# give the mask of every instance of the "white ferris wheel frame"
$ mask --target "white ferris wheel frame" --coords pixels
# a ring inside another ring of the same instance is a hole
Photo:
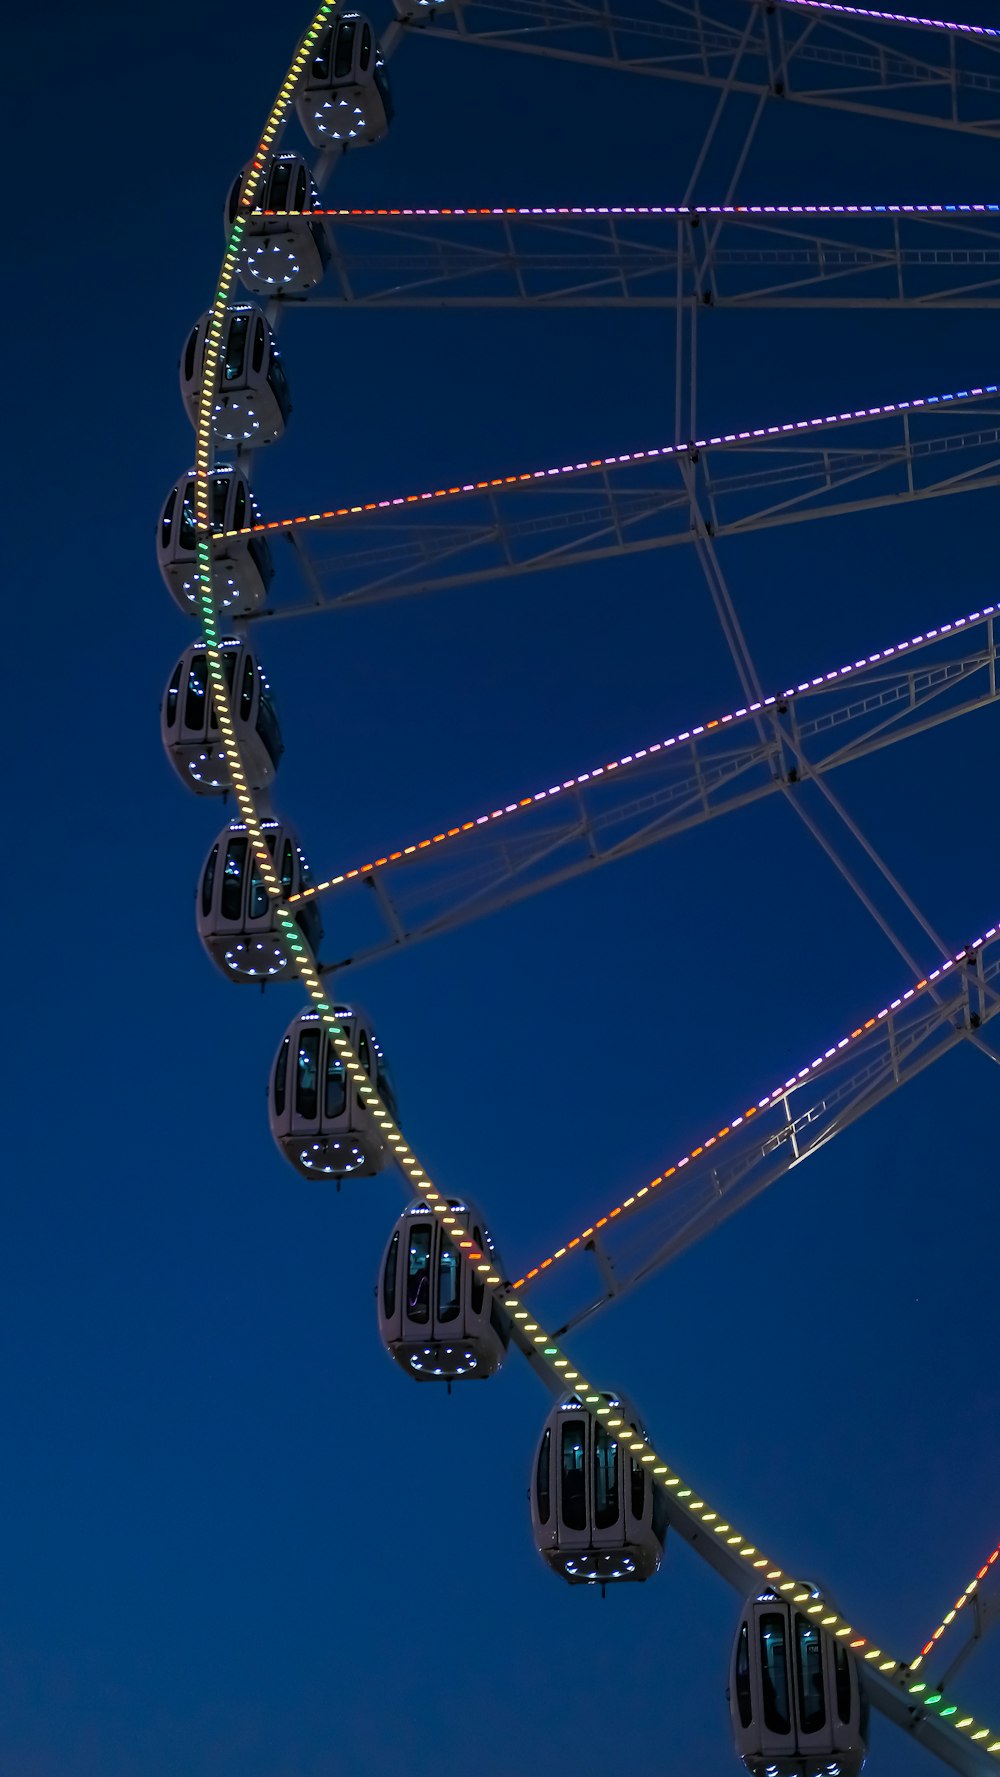
[[[603,1296],[574,1319],[575,1325],[719,1219],[715,1206],[729,1193],[725,1213],[817,1148],[953,1043],[967,1039],[1000,1061],[982,1033],[1000,1007],[1000,932],[995,928],[934,968],[912,988],[670,1169],[673,1174],[695,1162],[757,1114],[777,1113],[777,1129],[730,1145],[728,1186],[714,1157],[707,1186],[711,1214],[693,1197],[651,1261],[626,1274],[591,1228],[514,1284],[500,1277],[470,1239],[454,1237],[461,1261],[474,1267],[512,1321],[513,1341],[554,1396],[570,1388],[622,1438],[664,1492],[671,1526],[743,1596],[763,1579],[800,1604],[823,1632],[855,1649],[869,1701],[946,1765],[968,1777],[999,1768],[1000,1738],[915,1674],[964,1600],[975,1597],[972,1644],[992,1617],[978,1593],[996,1551],[919,1656],[901,1662],[874,1645],[807,1584],[784,1571],[694,1492],[648,1442],[623,1421],[522,1302],[534,1276],[578,1246],[593,1253],[603,1277]],[[757,94],[757,118],[770,97],[864,112],[986,135],[1000,135],[1000,33],[815,0],[733,1],[745,20],[738,31],[700,0],[643,0],[625,23],[608,7],[579,6],[570,0],[458,0],[448,30],[467,41],[604,65],[660,78],[694,79],[719,90],[719,100],[685,205],[727,99],[734,90]],[[354,1056],[323,982],[321,968],[294,921],[261,831],[262,799],[251,790],[243,767],[220,650],[221,631],[212,591],[214,534],[208,482],[214,456],[211,385],[246,224],[255,206],[268,156],[278,145],[310,48],[335,5],[324,0],[303,37],[263,131],[232,226],[207,330],[205,372],[196,420],[195,484],[199,606],[213,695],[237,803],[297,971],[351,1081],[380,1127],[409,1194],[416,1190],[448,1230],[455,1219]],[[749,654],[688,455],[680,465],[695,547],[747,700],[744,711],[763,749],[781,739],[803,763],[802,738],[780,733]],[[695,437],[697,305],[682,300],[689,266],[680,250],[675,254],[677,399],[674,438]],[[928,935],[934,932],[815,771],[827,801]],[[928,54],[873,55],[873,30],[922,32]],[[853,63],[866,77],[849,95],[834,88],[848,52],[822,40],[830,30],[837,39],[857,35]],[[989,613],[988,642],[957,671],[985,669],[991,702],[997,695],[997,650]],[[927,114],[898,106],[900,88],[925,92]],[[622,55],[625,35],[658,45],[656,54]],[[386,56],[398,46],[407,25],[395,21],[381,39]],[[613,1212],[616,1219],[665,1182],[658,1178]],[[316,169],[321,188],[338,156],[326,153]],[[601,40],[600,52],[573,46],[574,33]],[[909,961],[908,953],[882,914],[878,923]],[[806,1106],[797,1094],[815,1079],[819,1091]],[[793,80],[800,66],[811,70],[812,87]],[[844,877],[874,912],[847,865]],[[693,71],[689,52],[697,38],[701,62]],[[507,35],[511,15],[520,20],[516,40]],[[978,55],[990,63],[985,72],[970,65]],[[838,1077],[846,1050],[848,1077]]]

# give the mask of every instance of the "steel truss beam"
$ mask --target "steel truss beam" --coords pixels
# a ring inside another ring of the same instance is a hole
[[[262,527],[275,537],[294,532],[306,576],[307,596],[275,603],[249,620],[256,623],[459,587],[693,543],[690,473],[710,537],[719,538],[1000,486],[1000,400],[995,387],[972,394],[888,411],[877,409],[638,452],[375,502]]]
[[[922,124],[988,137],[1000,136],[1000,46],[996,38],[903,24],[893,19],[838,15],[751,0],[622,0],[620,5],[579,0],[457,0],[453,11],[435,18],[431,34],[437,37],[619,70],[765,98]]]
[[[620,208],[562,211],[327,211],[337,293],[280,298],[275,308],[369,306],[388,308],[605,307],[790,309],[885,308],[978,309],[1000,307],[1000,204],[930,214],[910,205],[807,215],[779,206],[720,211]]]
[[[1000,701],[1000,625],[992,610],[867,661],[636,752],[541,791],[332,877],[312,892],[338,895],[336,931],[355,935],[355,948],[323,966],[326,972],[385,956],[411,943],[443,933],[791,786],[801,795],[808,781],[931,727]]]
[[[981,1031],[1000,1013],[1000,929],[996,928],[981,942],[854,1032],[671,1168],[654,1187],[636,1195],[560,1251],[564,1257],[599,1248],[601,1293],[568,1316],[556,1337],[587,1320],[690,1247],[777,1180],[803,1162],[961,1041],[976,1042]],[[513,1287],[522,1290],[532,1287],[554,1267],[550,1258],[531,1268]]]
[[[937,1662],[934,1681],[942,1691],[949,1686],[954,1675],[984,1637],[1000,1620],[1000,1546],[997,1546],[963,1590],[919,1654],[911,1663],[911,1671],[917,1671],[928,1657]],[[942,1670],[943,1659],[947,1652],[949,1664]]]
[[[957,1651],[949,1650],[954,1654],[938,1682],[942,1690],[949,1688],[959,1669],[985,1636],[1000,1620],[1000,1598],[995,1587],[987,1594],[976,1593],[971,1600],[969,1611],[965,1619],[966,1635]]]

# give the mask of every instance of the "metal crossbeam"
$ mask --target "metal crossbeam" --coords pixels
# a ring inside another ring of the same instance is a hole
[[[264,527],[276,538],[293,531],[307,568],[306,596],[277,590],[275,602],[250,620],[257,623],[364,604],[694,543],[687,475],[694,467],[698,500],[713,539],[993,488],[1000,484],[1000,400],[994,387],[937,403],[868,411],[646,450],[372,502]]]
[[[971,1599],[968,1613],[964,1621],[966,1633],[961,1645],[957,1649],[949,1647],[951,1658],[939,1681],[942,1689],[948,1688],[960,1668],[986,1635],[1000,1620],[1000,1587],[995,1585],[976,1592]]]
[[[336,931],[354,937],[351,948],[323,966],[326,972],[385,956],[417,941],[444,933],[784,789],[801,796],[812,779],[944,722],[999,702],[1000,629],[992,612],[922,639],[891,659],[880,656],[849,669],[849,684],[839,674],[695,729],[473,818],[330,878],[313,892],[338,895]],[[358,893],[377,879],[380,893]]]
[[[937,1663],[933,1667],[935,1681],[941,1689],[946,1689],[959,1668],[989,1631],[1000,1621],[1000,1546],[996,1546],[967,1584],[915,1659],[910,1662],[911,1671],[918,1671],[928,1658]],[[948,1655],[948,1665],[942,1670],[944,1653]]]
[[[655,1181],[559,1249],[563,1260],[588,1250],[597,1227],[602,1241],[601,1294],[569,1314],[556,1337],[588,1320],[710,1232],[773,1183],[798,1166],[961,1041],[974,1039],[1000,1012],[1000,930],[924,983],[921,990],[897,1000],[759,1103],[677,1162]],[[553,1271],[554,1256],[531,1267],[513,1286],[521,1291],[532,1288]],[[581,1294],[588,1288],[582,1268],[578,1267]]]
[[[1000,307],[1000,205],[955,206],[933,213],[917,205],[815,210],[784,205],[677,212],[668,208],[614,207],[558,210],[500,209],[489,211],[326,211],[339,291],[280,298],[275,308],[369,306],[392,308],[599,307],[806,309],[931,308],[953,310]]]
[[[912,122],[987,137],[1000,136],[1000,53],[996,39],[902,24],[890,18],[855,17],[741,0],[626,0],[615,6],[578,0],[455,0],[454,9],[438,17],[429,36],[615,69],[633,74],[718,88],[788,104],[800,104]]]

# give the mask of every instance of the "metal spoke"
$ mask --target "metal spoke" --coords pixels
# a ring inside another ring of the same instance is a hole
[[[932,1063],[1000,1014],[1000,932],[995,928],[983,939],[878,1013],[756,1104],[751,1106],[613,1210],[604,1213],[550,1257],[536,1262],[513,1286],[520,1290],[537,1287],[556,1265],[589,1248],[596,1229],[602,1239],[602,1292],[569,1314],[560,1335],[591,1318],[706,1235],[779,1178],[802,1163]]]
[[[358,306],[397,308],[604,307],[795,309],[979,309],[1000,307],[1000,206],[918,206],[718,206],[702,209],[682,203],[678,208],[622,206],[540,210],[528,207],[487,210],[336,210],[325,212],[340,282],[337,294],[282,297],[274,306],[280,310]],[[751,120],[744,151],[759,115],[759,107]]]
[[[953,397],[755,429],[749,432],[606,456],[577,464],[495,477],[457,487],[390,497],[264,526],[275,536],[294,533],[324,591],[323,610],[353,606],[694,543],[686,475],[695,463],[707,532],[719,538],[983,490],[1000,485],[1000,404],[995,387]],[[255,623],[305,615],[318,609],[312,592],[307,600],[278,601],[253,617]]]
[[[998,701],[997,662],[1000,644],[990,612],[922,639],[902,660],[880,656],[849,669],[849,684],[836,674],[658,743],[487,812],[441,827],[434,836],[388,848],[381,858],[333,873],[309,894],[338,894],[337,931],[354,940],[326,969],[373,960],[414,942],[440,934],[783,790],[788,791],[791,760],[799,759],[793,796],[840,766]],[[395,922],[391,935],[367,930],[371,896],[358,897],[357,888],[382,871],[390,877]],[[784,726],[758,734],[753,725],[763,710],[792,723],[793,745]]]
[[[800,104],[891,119],[987,137],[1000,136],[1000,61],[996,39],[952,29],[922,29],[891,18],[815,12],[784,6],[751,6],[750,0],[625,0],[620,9],[565,0],[457,0],[453,12],[435,21],[434,38],[610,68],[642,77],[672,80],[764,98],[778,104]]]

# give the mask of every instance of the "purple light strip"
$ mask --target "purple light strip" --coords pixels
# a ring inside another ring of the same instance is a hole
[[[1000,28],[949,21],[920,16],[866,8],[845,3],[841,0],[780,0],[781,4],[803,10],[841,15],[883,23],[897,24],[984,39],[1000,40]]]
[[[316,208],[308,211],[266,210],[253,212],[255,217],[284,217],[319,216],[333,219],[480,218],[504,218],[620,216],[653,217],[829,216],[859,217],[982,216],[1000,215],[1000,203],[985,203],[729,204],[653,205],[467,206],[428,206]]]

